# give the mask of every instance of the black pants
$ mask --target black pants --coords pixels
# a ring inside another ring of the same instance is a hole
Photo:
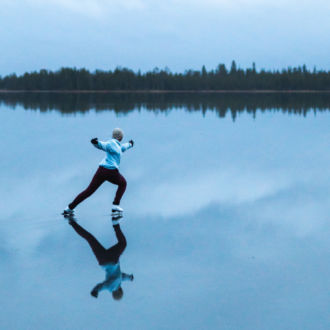
[[[108,249],[106,249],[98,242],[96,238],[87,231],[76,222],[72,222],[71,225],[78,234],[85,239],[86,239],[90,246],[100,265],[103,265],[109,263],[118,263],[119,259],[121,255],[125,249],[127,244],[126,239],[124,235],[121,230],[119,225],[115,225],[113,226],[118,241],[119,242]]]
[[[101,166],[100,166],[94,175],[88,187],[77,196],[72,203],[69,204],[69,209],[73,209],[79,204],[94,193],[102,184],[106,181],[110,182],[118,186],[115,197],[113,203],[115,205],[119,205],[122,197],[126,189],[127,184],[126,180],[120,173],[118,169],[107,169]]]

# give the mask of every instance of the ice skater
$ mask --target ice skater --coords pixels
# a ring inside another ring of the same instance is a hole
[[[94,138],[90,141],[95,147],[106,152],[106,157],[101,162],[98,169],[88,187],[75,198],[67,207],[63,212],[64,215],[72,215],[76,206],[90,196],[106,181],[108,181],[118,186],[112,207],[112,212],[123,212],[123,209],[119,206],[122,197],[126,189],[127,183],[124,177],[120,174],[119,169],[121,154],[134,146],[134,142],[132,139],[127,143],[120,144],[123,138],[123,131],[119,128],[115,128],[113,131],[111,140],[104,142],[98,140],[98,138]]]
[[[133,273],[129,275],[121,272],[119,258],[125,249],[127,244],[126,239],[121,230],[118,219],[120,216],[114,217],[113,226],[118,242],[108,249],[105,249],[97,240],[94,236],[87,231],[75,221],[72,215],[69,216],[69,223],[76,232],[88,242],[99,264],[106,272],[106,277],[104,281],[98,284],[92,289],[91,294],[93,297],[97,298],[100,291],[105,290],[111,291],[113,299],[120,300],[123,296],[123,290],[120,284],[124,281],[133,281],[134,279]]]

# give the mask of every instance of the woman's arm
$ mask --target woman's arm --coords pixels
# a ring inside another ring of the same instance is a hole
[[[104,287],[105,282],[103,282],[98,284],[92,289],[91,294],[91,295],[95,297],[96,298],[97,298],[99,291],[100,291],[105,288]]]
[[[124,152],[129,149],[133,147],[134,146],[134,142],[135,141],[131,140],[127,143],[125,143],[121,145],[121,149],[123,153]]]
[[[134,279],[134,278],[133,274],[129,274],[131,275],[122,272],[122,281],[129,281],[127,280],[133,281]]]
[[[99,141],[98,138],[94,138],[90,141],[93,145],[93,146],[101,150],[106,151],[106,150],[108,143],[106,142]]]

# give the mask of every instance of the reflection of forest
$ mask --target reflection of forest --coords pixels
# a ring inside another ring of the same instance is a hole
[[[150,111],[163,112],[169,111],[174,108],[181,108],[187,111],[216,111],[220,117],[224,117],[229,111],[235,120],[237,113],[244,112],[255,114],[257,110],[262,111],[281,111],[285,113],[289,113],[305,115],[309,112],[329,111],[330,107],[330,93],[220,93],[111,93],[0,93],[0,105],[3,104],[13,108],[17,106],[21,106],[26,109],[38,110],[45,112],[54,110],[63,113],[86,112],[90,110],[102,111],[111,110],[117,113],[127,113],[131,111],[145,109]]]

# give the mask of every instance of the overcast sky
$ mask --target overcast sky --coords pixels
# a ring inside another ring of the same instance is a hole
[[[167,66],[174,71],[182,71],[188,68],[199,69],[204,63],[208,69],[214,68],[219,62],[229,64],[234,58],[241,67],[249,67],[254,60],[259,68],[279,68],[305,64],[309,67],[330,69],[330,22],[329,18],[330,4],[328,0],[171,0],[165,1],[155,0],[0,0],[1,9],[0,14],[0,75],[43,69],[57,69],[64,66],[86,67],[90,69],[112,69],[119,65],[134,69],[149,70],[157,66],[161,68]]]

